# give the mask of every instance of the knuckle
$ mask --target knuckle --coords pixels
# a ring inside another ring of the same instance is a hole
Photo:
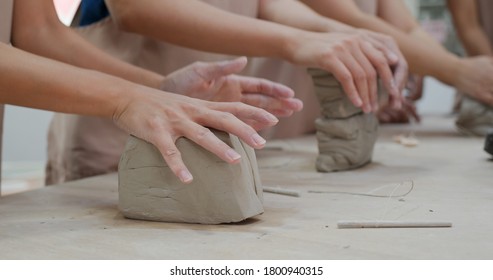
[[[353,80],[352,76],[348,73],[341,74],[339,78],[341,82],[346,83],[352,82]]]
[[[333,52],[330,53],[334,56],[336,55],[336,54],[344,52],[345,50],[348,46],[346,43],[346,41],[342,41],[342,42],[333,46]]]
[[[353,74],[355,81],[360,82],[365,81],[367,78],[367,74],[362,71],[355,71]]]
[[[196,136],[197,140],[201,141],[205,139],[206,139],[212,135],[212,133],[210,129],[203,127],[197,131]]]
[[[368,71],[367,75],[368,79],[373,81],[374,80],[378,79],[377,78],[377,74],[376,71],[372,68]]]
[[[154,115],[147,120],[147,124],[150,130],[153,131],[160,130],[162,126],[162,118],[156,115]]]
[[[199,68],[201,68],[205,66],[206,64],[206,63],[201,61],[197,61],[193,63],[192,62],[192,66]]]
[[[172,148],[166,148],[164,152],[164,156],[169,159],[178,158],[182,155],[181,154],[179,150],[175,147],[170,147]]]
[[[388,65],[386,58],[382,55],[381,56],[380,54],[376,56],[374,62],[376,67],[378,68],[387,67]]]

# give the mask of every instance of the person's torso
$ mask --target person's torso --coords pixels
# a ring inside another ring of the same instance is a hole
[[[4,43],[10,43],[10,38],[12,19],[13,4],[13,0],[1,0],[0,3],[0,41]]]
[[[377,14],[378,4],[378,0],[354,0],[355,3],[360,9],[362,11],[369,14],[375,15]]]
[[[13,0],[0,0],[0,42],[8,44],[10,43],[11,35],[12,18],[13,6]],[[3,127],[4,105],[0,103],[0,179],[1,177],[1,158],[2,141]],[[0,186],[0,196],[1,194],[1,184]]]
[[[493,1],[491,0],[477,0],[480,19],[481,24],[492,45],[493,45]]]
[[[157,40],[136,34],[121,31],[112,23],[110,18],[104,16],[106,7],[103,0],[83,0],[81,8],[83,12],[81,16],[81,21],[87,24],[78,29],[79,33],[98,47],[119,58],[138,66],[166,75],[173,71],[197,61],[214,61],[232,58],[232,56],[227,55],[210,53],[182,47]],[[222,0],[202,0],[202,2],[207,3],[221,9],[244,16],[257,18],[258,10],[259,0],[240,1]]]

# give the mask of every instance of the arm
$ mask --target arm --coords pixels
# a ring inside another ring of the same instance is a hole
[[[376,65],[379,72],[383,78],[387,87],[393,96],[399,96],[398,88],[392,84],[392,74],[385,56],[373,46],[356,35],[338,34],[325,34],[306,31],[271,22],[241,16],[216,8],[211,5],[195,0],[180,1],[168,0],[144,0],[140,1],[124,0],[107,0],[108,7],[114,20],[121,29],[186,47],[206,51],[240,55],[278,57],[299,65],[324,69],[332,73],[341,83],[352,102],[366,112],[376,109],[375,70],[371,65]],[[399,102],[396,97],[394,105],[398,106]]]
[[[257,130],[276,124],[277,118],[263,110],[239,103],[222,103],[210,102],[159,91],[104,74],[89,70],[85,70],[29,54],[2,43],[0,49],[0,103],[16,105],[67,113],[89,115],[113,119],[116,124],[124,130],[153,144],[159,149],[165,160],[176,175],[185,183],[192,181],[192,176],[182,161],[180,154],[174,143],[181,135],[188,138],[212,152],[227,162],[234,163],[239,161],[239,155],[223,142],[216,138],[206,127],[211,127],[237,135],[252,147],[261,148],[266,143],[247,122],[256,124]]]
[[[284,28],[280,25],[268,22],[260,21],[228,12],[197,0],[178,1],[170,0],[143,0],[139,1],[127,0],[107,0],[107,4],[113,19],[120,29],[186,47],[210,52],[252,56],[266,56],[284,58],[289,56],[290,48],[294,47],[293,33],[298,33],[299,30]],[[256,42],[253,44],[244,42]]]
[[[448,0],[447,2],[449,10],[451,13],[456,30],[469,56],[486,55],[493,56],[493,48],[484,31],[480,25],[477,4],[476,0]]]
[[[413,19],[406,7],[402,4],[393,6],[396,10],[387,9],[384,7],[378,11],[381,16],[402,19],[406,23],[400,26],[404,31],[392,25],[377,17],[361,12],[355,4],[351,1],[325,0],[301,0],[323,15],[338,20],[355,27],[365,28],[392,36],[396,41],[409,63],[411,72],[421,75],[430,75],[445,83],[456,87],[475,98],[493,106],[493,60],[489,58],[462,59],[448,52],[423,31]],[[391,0],[380,0],[379,5],[389,5],[401,1]]]
[[[338,20],[355,27],[361,28],[365,28],[392,36],[397,42],[401,50],[409,63],[411,72],[423,75],[431,75],[436,77],[443,81],[448,81],[449,85],[453,79],[454,75],[441,72],[442,66],[448,66],[448,69],[455,69],[454,65],[458,63],[458,58],[447,52],[442,48],[437,51],[435,47],[437,44],[433,42],[433,52],[428,50],[428,45],[422,43],[421,38],[423,33],[412,18],[412,24],[407,23],[400,26],[405,27],[407,31],[403,31],[387,23],[382,19],[360,11],[353,1],[323,0],[301,0],[323,15]],[[398,18],[402,17],[404,21],[409,21],[407,10],[395,11],[394,17]],[[391,0],[390,2],[401,2],[399,1]]]
[[[243,101],[248,104],[254,104],[282,116],[286,116],[301,109],[300,100],[295,100],[291,89],[268,81],[231,75],[243,69],[245,62],[240,69],[232,69],[238,71],[222,72],[214,71],[216,64],[212,63],[203,63],[201,69],[203,76],[190,79],[190,75],[195,73],[194,69],[187,68],[166,78],[156,73],[126,63],[109,55],[95,47],[59,21],[54,8],[52,0],[15,0],[15,7],[13,44],[22,49],[80,67],[96,70],[144,85],[169,91],[169,84],[178,85],[177,90],[173,92],[208,100],[227,101]],[[218,84],[214,81],[223,81],[225,91],[218,88],[212,88],[204,96],[201,91],[179,90],[187,87],[192,88],[198,88],[197,84]],[[246,90],[257,95],[242,95]],[[210,73],[216,73],[216,75],[207,75],[208,79],[201,78]],[[259,100],[268,100],[269,102],[258,103]],[[279,106],[284,106],[285,110],[279,111]],[[241,97],[248,96],[248,99]]]
[[[317,32],[344,32],[350,34],[357,34],[373,45],[374,47],[382,52],[393,69],[393,81],[397,87],[389,87],[386,80],[387,78],[383,70],[373,63],[384,83],[383,83],[390,95],[391,99],[400,98],[399,92],[403,91],[407,78],[407,62],[392,38],[381,34],[362,29],[356,29],[345,24],[320,15],[299,1],[287,0],[261,0],[259,3],[259,12],[260,18],[305,30]]]
[[[301,2],[296,0],[259,0],[259,18],[275,22],[305,30],[316,32],[351,32],[355,29],[348,25],[323,16],[308,7]]]
[[[158,88],[164,78],[160,75],[134,66],[112,57],[92,45],[69,28],[65,26],[59,21],[54,8],[52,0],[39,0],[35,1],[25,0],[16,0],[14,4],[14,14],[12,42],[14,46],[36,54],[44,56],[80,67],[96,70],[120,77],[133,82],[156,88]]]

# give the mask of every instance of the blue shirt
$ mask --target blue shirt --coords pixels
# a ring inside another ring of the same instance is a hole
[[[101,20],[109,16],[109,12],[105,3],[104,0],[82,0],[81,5],[81,14],[79,26],[84,26],[92,24]]]

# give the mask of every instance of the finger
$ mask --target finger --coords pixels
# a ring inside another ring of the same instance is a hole
[[[399,60],[399,56],[393,51],[394,50],[382,42],[376,39],[369,35],[366,39],[373,45],[373,47],[382,52],[382,53],[385,57],[390,65],[398,64]]]
[[[395,123],[407,123],[409,122],[409,118],[407,113],[404,109],[396,110],[394,109],[390,111],[393,119]]]
[[[231,102],[215,103],[209,102],[207,106],[212,109],[217,111],[226,112],[232,114],[242,121],[245,122],[251,121],[255,121],[259,123],[264,128],[272,126],[278,123],[279,120],[272,114],[263,109],[252,106],[238,102]],[[207,114],[201,113],[203,114],[199,114],[199,117],[207,117]]]
[[[238,106],[234,109],[232,109],[237,111],[236,114],[230,112],[226,112],[210,111],[209,114],[202,114],[197,118],[199,123],[204,126],[210,127],[233,134],[237,136],[245,142],[252,147],[257,149],[261,148],[265,145],[266,141],[250,126],[236,117],[235,116],[242,115],[246,112],[238,112],[244,110]],[[256,121],[262,124],[260,119],[248,118],[249,121]],[[248,105],[241,104],[246,107]]]
[[[390,117],[386,112],[385,110],[380,110],[378,114],[378,118],[381,124],[382,123],[386,123],[390,122]]]
[[[353,77],[351,73],[344,63],[337,59],[329,62],[323,69],[333,74],[336,79],[340,82],[342,87],[343,87],[344,91],[352,103],[357,107],[362,107],[364,104],[359,92],[358,91],[354,82]]]
[[[277,83],[264,79],[249,77],[239,76],[235,76],[238,80],[242,89],[242,92],[247,93],[258,93],[267,95],[273,97],[281,98],[285,98],[294,97],[295,94],[293,90],[290,88],[281,84]]]
[[[396,86],[399,92],[402,92],[406,85],[408,77],[408,66],[406,61],[403,56],[402,58],[398,64],[394,65],[394,78]]]
[[[175,140],[170,136],[163,135],[156,139],[152,141],[152,142],[160,152],[163,158],[169,167],[172,171],[182,182],[187,184],[193,181],[193,177],[184,163],[182,159],[181,154],[175,144]]]
[[[365,56],[361,50],[359,45],[357,49],[356,47],[353,52],[355,55],[355,59],[360,62],[364,69],[366,73],[367,80],[369,92],[369,103],[371,104],[372,110],[375,113],[378,109],[378,83],[376,71],[371,63]]]
[[[381,53],[374,50],[369,43],[363,41],[362,46],[363,50],[377,71],[384,87],[388,91],[390,100],[395,100],[393,99],[398,98],[398,102],[394,101],[394,107],[401,107],[400,100],[401,95],[396,85],[390,68],[387,62]]]
[[[241,160],[241,155],[239,154],[232,148],[222,141],[207,128],[204,127],[193,122],[187,122],[182,125],[181,129],[183,129],[184,135],[186,137],[202,147],[216,155],[220,158],[226,162],[231,163],[237,163]]]
[[[424,80],[423,76],[422,76],[414,74],[408,76],[410,81],[412,78],[412,82],[410,88],[410,92],[408,96],[409,100],[415,101],[419,100],[422,96],[423,92],[423,88]]]
[[[260,108],[261,108],[275,115],[276,116],[280,116],[275,113],[279,110],[288,110],[292,113],[294,111],[299,111],[303,108],[303,104],[301,100],[294,98],[274,98],[266,96],[259,94],[243,94],[241,101],[246,104]]]
[[[243,70],[247,64],[247,57],[239,57],[239,58],[232,60],[221,61],[217,62],[205,63],[201,63],[197,64],[195,70],[198,75],[202,78],[207,81],[237,73]]]
[[[410,101],[406,101],[404,102],[403,103],[403,107],[404,109],[407,113],[409,115],[416,121],[419,123],[421,120],[421,119],[417,111],[417,109],[415,105],[411,102]]]
[[[354,81],[360,97],[363,103],[362,110],[366,113],[370,113],[372,110],[372,105],[370,99],[370,91],[368,85],[367,75],[365,70],[362,65],[363,61],[356,60],[352,53],[351,54],[341,57],[341,61],[344,63],[351,73],[353,77]],[[363,59],[366,60],[366,58]]]

